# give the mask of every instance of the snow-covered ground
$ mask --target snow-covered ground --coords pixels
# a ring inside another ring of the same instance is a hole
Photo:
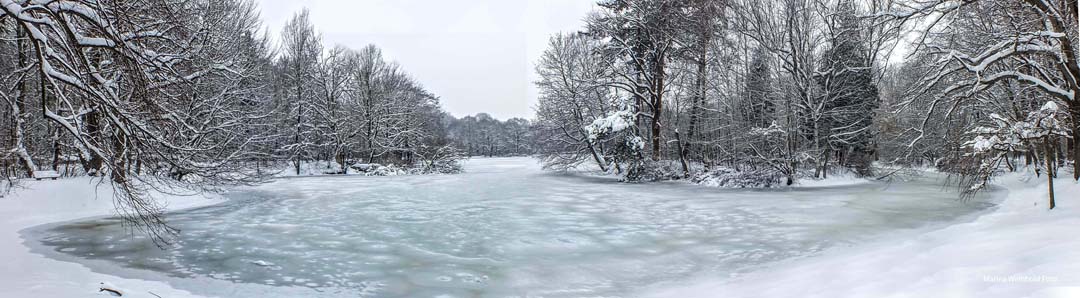
[[[823,179],[800,179],[792,187],[824,187],[847,186],[869,183],[873,182],[871,180],[857,177],[851,174],[835,174]]]
[[[1080,297],[1080,186],[1069,178],[1056,180],[1057,209],[1047,211],[1046,180],[1020,175],[1007,175],[997,181],[1010,191],[1007,198],[993,211],[971,222],[958,224],[938,230],[885,239],[853,247],[836,247],[818,257],[775,263],[769,268],[738,277],[705,277],[700,280],[666,285],[651,292],[647,297],[876,297],[957,297],[990,298],[1042,297],[1053,298]]]
[[[152,297],[156,294],[162,297],[195,297],[186,291],[178,290],[163,282],[120,278],[115,276],[93,272],[81,263],[59,261],[31,252],[30,247],[23,242],[38,240],[20,238],[20,230],[39,225],[115,214],[112,203],[112,189],[107,184],[99,186],[98,181],[87,178],[76,178],[53,181],[28,181],[13,194],[0,198],[0,254],[3,264],[0,268],[0,292],[5,297],[83,297],[108,296],[107,292],[99,292],[102,283],[122,289],[125,297]],[[161,196],[165,198],[171,211],[223,202],[206,196],[193,196],[179,197]]]

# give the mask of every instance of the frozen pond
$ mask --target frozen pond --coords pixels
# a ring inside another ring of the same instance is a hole
[[[231,192],[229,203],[171,214],[168,221],[184,231],[177,247],[163,251],[122,227],[115,218],[41,227],[27,232],[27,238],[40,240],[35,250],[57,258],[81,262],[97,271],[124,276],[163,280],[197,294],[237,297],[293,296],[450,297],[625,297],[650,286],[705,275],[722,276],[746,271],[769,262],[813,254],[827,248],[855,243],[903,229],[940,225],[968,217],[991,205],[984,198],[962,203],[937,180],[776,191],[721,190],[674,183],[631,185],[608,179],[542,172],[532,158],[470,160],[467,174],[447,176],[381,177],[329,177],[282,179],[267,185]]]

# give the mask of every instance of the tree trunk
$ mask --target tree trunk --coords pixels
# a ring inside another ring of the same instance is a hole
[[[831,155],[830,149],[825,149],[824,155],[824,159],[821,165],[821,171],[820,169],[821,174],[820,178],[825,180],[828,176],[828,165]]]
[[[339,170],[341,174],[346,174],[347,168],[345,164],[343,152],[342,145],[338,144],[334,148],[330,154],[332,159],[336,162],[338,162]]]
[[[296,146],[294,160],[294,164],[296,175],[301,175],[301,158],[303,147],[301,143],[302,123],[302,114],[303,108],[302,99],[302,83],[297,79],[297,104],[296,127],[294,138],[294,146]]]
[[[61,163],[62,157],[62,150],[60,140],[60,136],[59,129],[55,129],[53,136],[53,157],[52,170],[59,172],[59,168]]]
[[[52,138],[53,153],[52,170],[59,173],[59,168],[62,156],[61,139],[61,134],[60,127],[56,126],[50,121],[48,127],[51,132]],[[48,91],[46,83],[47,79],[43,71],[38,71],[39,77],[39,85],[41,101],[41,109],[42,117],[48,119],[47,112],[48,108],[52,103],[48,97]]]
[[[1074,103],[1070,105],[1073,122],[1072,137],[1072,148],[1073,174],[1074,181],[1080,181],[1080,103]]]
[[[127,150],[125,136],[122,130],[117,130],[116,134],[112,136],[115,152],[114,157],[115,163],[110,163],[110,175],[115,185],[127,186],[129,169],[128,167]],[[181,180],[184,173],[181,172],[181,175],[177,177],[177,180]]]
[[[14,149],[19,160],[25,171],[26,177],[34,177],[34,171],[36,170],[36,166],[26,147],[25,142],[26,138],[24,134],[24,124],[25,118],[21,110],[21,105],[18,101],[18,97],[15,102],[11,104],[12,112],[15,124],[13,128],[13,132],[15,140],[15,147]]]
[[[658,58],[654,79],[656,88],[653,91],[654,102],[653,106],[651,126],[651,134],[653,148],[652,157],[653,161],[659,161],[661,158],[661,120],[663,108],[664,72],[665,67],[664,62],[664,58]]]
[[[815,178],[824,178],[824,172],[828,169],[826,169],[829,156],[827,150],[822,148],[820,137],[820,125],[818,121],[814,121],[813,128],[813,133],[815,152],[820,152],[822,160],[819,165],[816,166],[815,174]]]
[[[1006,165],[1009,170],[1009,172],[1015,172],[1015,166],[1013,165],[1011,153],[1007,153],[1005,156],[1005,159]]]
[[[587,146],[590,151],[591,154],[594,159],[600,167],[602,171],[606,173],[608,171],[608,167],[605,162],[603,158],[599,155],[595,147],[590,143],[588,143]]]
[[[688,179],[690,176],[690,169],[686,154],[687,152],[686,148],[684,147],[684,143],[681,137],[678,129],[675,130],[676,143],[678,144],[679,148],[677,148],[680,154],[680,160],[683,172],[684,172],[683,177]]]
[[[28,177],[33,177],[33,173],[36,169],[34,162],[26,148],[24,130],[25,124],[24,110],[27,91],[24,77],[20,76],[16,86],[16,95],[14,100],[11,104],[12,114],[14,121],[13,133],[15,138],[15,149],[20,162],[24,167],[25,172]],[[21,29],[17,29],[17,40],[16,40],[18,55],[18,64],[19,68],[25,68],[27,63],[26,52],[24,48],[25,31]]]
[[[98,140],[102,139],[101,133],[100,117],[98,111],[92,111],[86,115],[86,124],[87,130],[91,138]],[[103,157],[93,151],[90,151],[89,156],[90,159],[84,163],[84,170],[91,175],[99,175],[103,165]]]
[[[685,143],[680,143],[682,147],[680,151],[681,158],[683,159],[685,176],[689,176],[689,168],[686,164],[686,160],[689,152],[693,150],[692,145],[695,136],[702,107],[705,101],[708,67],[707,69],[708,48],[712,35],[707,26],[708,20],[703,18],[702,21],[705,25],[698,29],[701,30],[701,38],[698,47],[697,68],[694,89],[695,94],[691,102],[691,107],[689,125]]]
[[[1044,140],[1043,144],[1044,146],[1044,152],[1046,156],[1044,159],[1046,167],[1046,176],[1048,181],[1049,201],[1049,209],[1053,209],[1056,207],[1054,190],[1054,186],[1053,163],[1049,155],[1052,154],[1052,149],[1049,140]]]

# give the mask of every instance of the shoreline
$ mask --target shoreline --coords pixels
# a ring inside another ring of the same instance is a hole
[[[1047,191],[1045,179],[1017,173],[1000,177],[994,182],[1006,195],[995,207],[971,220],[958,220],[937,228],[904,233],[902,237],[883,238],[848,247],[838,247],[813,257],[783,261],[740,276],[702,276],[689,280],[652,287],[643,297],[830,297],[1005,297],[1077,297],[1080,293],[1080,278],[1074,274],[1080,271],[1080,255],[1067,253],[1080,249],[1080,241],[1071,236],[1070,227],[1080,226],[1080,202],[1061,199],[1074,197],[1059,194],[1080,193],[1080,185],[1070,179],[1060,178],[1055,181],[1055,189],[1059,196],[1059,207],[1049,212],[1044,205]]]
[[[84,263],[52,258],[34,250],[33,239],[25,239],[22,232],[37,227],[110,217],[115,216],[112,198],[112,189],[106,184],[100,184],[97,179],[85,177],[47,181],[26,181],[22,188],[0,199],[0,204],[6,204],[5,208],[0,208],[0,254],[8,257],[7,264],[0,269],[0,280],[4,280],[3,292],[14,297],[76,297],[106,294],[98,292],[102,283],[122,289],[132,289],[123,293],[125,297],[200,297],[189,292],[177,289],[163,281],[126,278],[95,272]],[[220,204],[229,201],[216,194],[201,194],[190,196],[162,196],[162,200],[167,202],[166,211],[171,212]]]

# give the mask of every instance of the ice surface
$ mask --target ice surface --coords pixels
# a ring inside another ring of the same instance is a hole
[[[326,177],[282,179],[268,185],[230,192],[230,203],[171,214],[168,221],[184,231],[177,247],[162,251],[112,218],[43,228],[33,232],[52,255],[78,258],[96,270],[116,272],[116,264],[161,279],[198,294],[238,297],[288,296],[297,292],[265,290],[248,291],[172,281],[184,279],[211,279],[289,289],[311,289],[305,296],[444,297],[542,296],[546,297],[629,296],[655,284],[706,274],[721,275],[741,274],[769,262],[810,255],[831,247],[864,241],[893,231],[949,222],[989,207],[985,199],[962,202],[940,182],[925,181],[766,191],[722,190],[676,183],[624,184],[612,179],[542,172],[533,159],[477,159],[467,163],[467,174],[399,177]]]

